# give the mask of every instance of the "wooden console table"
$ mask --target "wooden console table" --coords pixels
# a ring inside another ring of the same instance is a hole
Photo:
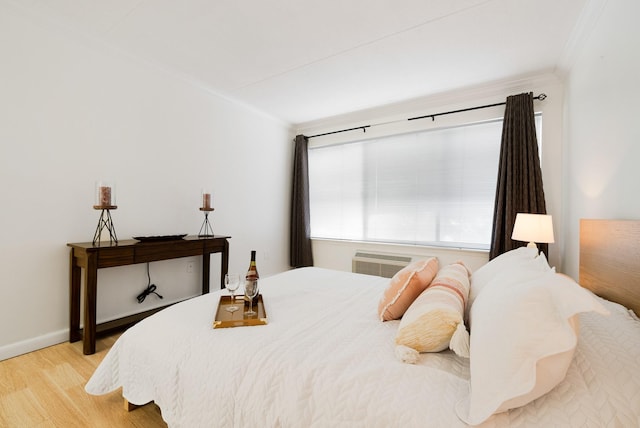
[[[135,240],[121,240],[116,244],[109,246],[93,246],[92,242],[82,243],[67,243],[71,247],[70,262],[70,328],[69,339],[71,343],[83,339],[83,353],[87,355],[95,353],[96,333],[130,325],[166,307],[160,307],[98,325],[96,324],[97,278],[98,269],[193,256],[202,255],[202,294],[208,293],[210,289],[209,283],[210,271],[210,253],[222,253],[220,285],[224,288],[224,276],[228,272],[229,250],[228,236],[217,236],[202,238],[195,236],[189,236],[182,239],[166,241],[142,242]],[[85,269],[84,294],[84,329],[80,330],[81,282],[81,269]]]

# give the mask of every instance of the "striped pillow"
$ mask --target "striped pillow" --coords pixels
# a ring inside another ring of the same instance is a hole
[[[406,311],[400,323],[396,338],[397,347],[396,352],[401,360],[407,362],[416,362],[418,352],[439,352],[449,347],[458,355],[468,357],[469,343],[469,336],[465,326],[463,318],[470,287],[470,272],[461,261],[442,268],[426,290],[421,293]]]

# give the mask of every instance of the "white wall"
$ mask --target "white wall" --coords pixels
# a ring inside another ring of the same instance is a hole
[[[498,118],[503,118],[504,106],[465,113],[439,117],[433,122],[429,119],[407,123],[407,118],[506,101],[507,96],[524,92],[545,93],[549,98],[534,103],[535,110],[543,113],[541,159],[547,211],[553,215],[556,232],[562,223],[562,131],[563,109],[563,84],[555,75],[541,74],[462,90],[437,96],[425,98],[299,125],[296,133],[311,135],[370,124],[386,124],[367,129],[366,136],[371,138],[396,132],[431,128]],[[437,256],[442,264],[463,260],[473,271],[488,261],[488,252],[409,246],[367,244],[345,241],[313,240],[314,265],[341,270],[351,270],[351,258],[356,250],[364,249],[412,255]],[[362,138],[362,130],[311,139],[310,144],[329,144]],[[561,272],[563,268],[563,241],[559,233],[559,239],[549,247],[549,262]]]
[[[118,210],[111,212],[118,237],[183,233],[197,234],[203,219],[199,208],[201,186],[214,188],[213,230],[218,234],[230,235],[230,270],[246,272],[251,248],[258,250],[258,265],[262,276],[288,269],[288,233],[292,137],[289,125],[206,91],[152,65],[128,57],[108,47],[31,16],[0,1],[0,228],[0,359],[68,339],[69,242],[91,242],[100,212],[93,210],[95,179],[116,180]],[[162,302],[152,295],[140,306],[134,297],[147,286],[145,265],[100,270],[98,286],[98,321],[106,320],[198,294],[201,282],[199,258],[151,263],[152,280],[165,298]],[[219,255],[212,257],[212,287],[219,279]],[[196,262],[195,273],[186,273],[187,261]]]
[[[640,15],[640,3],[636,0],[620,0],[592,1],[592,7],[600,7],[591,27],[585,30],[586,36],[577,50],[567,78],[566,101],[567,120],[566,165],[566,219],[564,227],[566,245],[567,272],[577,280],[579,257],[579,218],[640,219],[640,199],[637,194],[640,181],[640,129],[638,122],[640,115],[640,87],[637,82],[640,75],[640,27],[637,20]]]
[[[640,86],[636,83],[640,72],[640,28],[636,22],[640,12],[640,3],[634,0],[590,0],[587,4],[581,28],[576,28],[576,43],[569,48],[570,65],[561,74],[562,78],[543,76],[458,91],[451,93],[300,125],[296,132],[308,135],[355,126],[396,120],[409,117],[488,103],[520,91],[546,92],[550,98],[535,106],[543,108],[543,133],[542,166],[548,211],[554,216],[556,243],[550,246],[550,264],[578,280],[579,246],[579,218],[640,219],[640,200],[637,189],[640,179],[640,128],[637,124],[640,113]],[[377,248],[381,251],[413,254],[436,255],[447,260],[457,255],[473,264],[482,262],[477,253],[440,253],[435,249],[392,246],[388,247],[349,242],[314,241],[316,265],[349,271],[351,264],[343,259],[358,249]]]

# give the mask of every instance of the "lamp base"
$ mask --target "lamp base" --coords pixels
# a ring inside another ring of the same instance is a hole
[[[527,244],[527,248],[532,248],[537,249],[537,247],[536,243],[532,242],[530,242]]]

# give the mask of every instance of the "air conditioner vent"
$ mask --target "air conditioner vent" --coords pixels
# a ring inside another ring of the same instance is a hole
[[[392,254],[388,254],[371,252],[357,251],[352,259],[352,272],[380,276],[390,278],[403,268],[410,264],[413,259],[412,256]]]

